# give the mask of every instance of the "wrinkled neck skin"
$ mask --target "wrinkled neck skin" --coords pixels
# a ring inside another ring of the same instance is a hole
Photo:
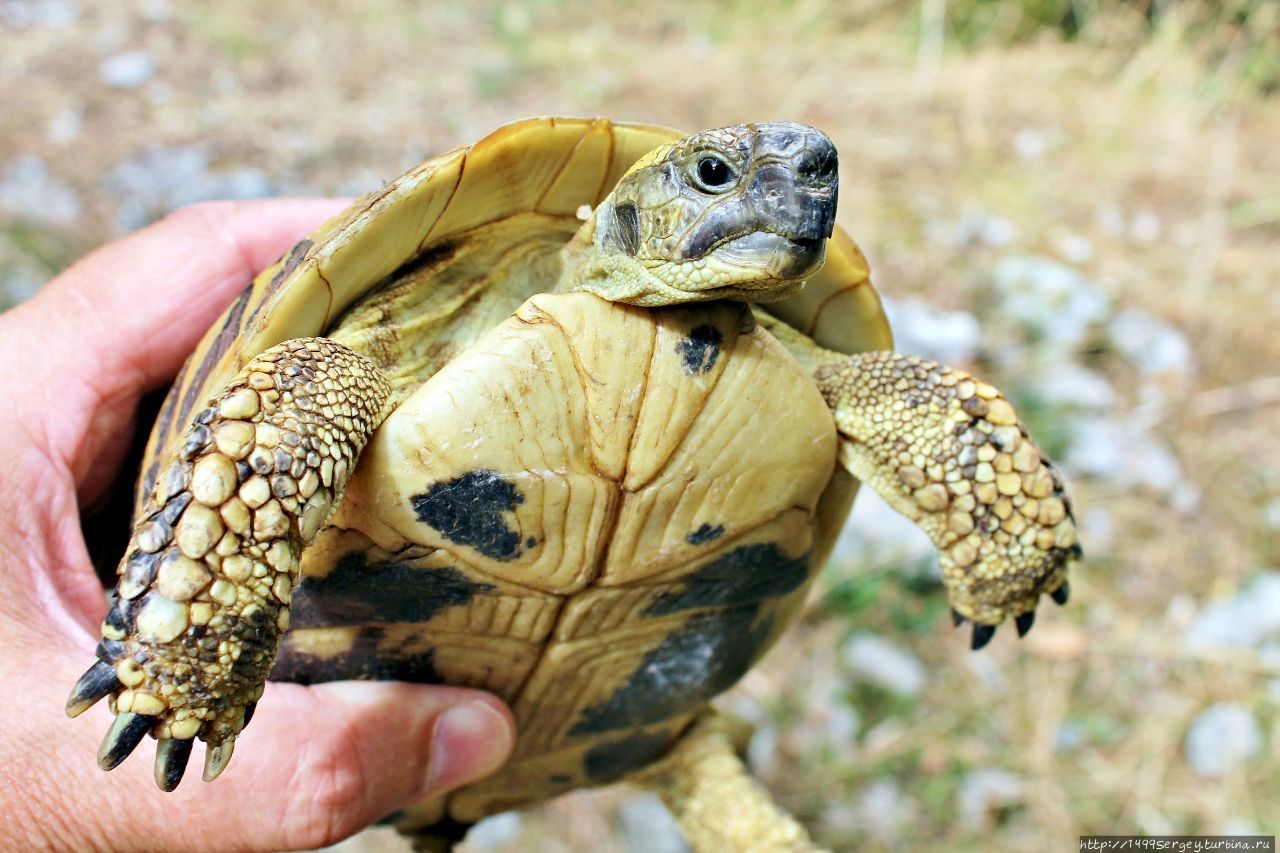
[[[612,301],[644,307],[653,307],[723,299],[746,302],[770,302],[792,295],[804,285],[804,279],[784,280],[762,274],[759,282],[750,287],[732,285],[716,287],[699,287],[699,279],[705,266],[697,261],[643,261],[631,256],[610,234],[617,232],[612,199],[606,199],[591,215],[560,253],[561,270],[556,292],[586,291]],[[809,274],[816,273],[820,265]]]

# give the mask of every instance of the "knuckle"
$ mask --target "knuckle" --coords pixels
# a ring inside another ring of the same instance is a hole
[[[164,222],[188,226],[208,226],[225,222],[235,216],[237,209],[241,206],[241,202],[232,200],[213,200],[189,203],[175,209],[164,217]]]
[[[367,820],[369,784],[355,733],[345,726],[313,740],[298,766],[290,783],[282,835],[290,848],[314,848],[334,844],[362,828]]]

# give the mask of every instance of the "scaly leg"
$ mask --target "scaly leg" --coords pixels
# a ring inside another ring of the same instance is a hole
[[[1064,605],[1068,594],[1066,572],[1069,559],[1081,557],[1071,506],[1061,476],[1034,443],[1012,407],[997,389],[964,373],[918,357],[889,352],[874,352],[828,360],[813,372],[821,390],[831,407],[842,439],[841,463],[928,534],[940,553],[940,566],[957,622],[973,620],[973,649],[983,648],[1006,618],[1014,618],[1020,637],[1031,628],[1040,595],[1045,592]]]
[[[288,622],[291,596],[299,577],[299,556],[336,507],[357,457],[384,415],[390,388],[374,365],[344,346],[320,337],[285,342],[258,356],[197,416],[159,478],[142,515],[137,520],[103,626],[97,661],[74,686],[65,709],[73,718],[107,695],[116,718],[99,749],[98,762],[105,771],[120,764],[148,732],[158,739],[154,776],[161,789],[172,791],[182,778],[195,736],[207,742],[203,779],[210,782],[222,772],[262,690]]]
[[[629,779],[658,793],[677,820],[690,846],[698,853],[719,853],[723,851],[819,851],[802,826],[776,804],[767,791],[752,777],[738,755],[749,736],[749,726],[711,710],[698,719],[663,759],[634,775]]]

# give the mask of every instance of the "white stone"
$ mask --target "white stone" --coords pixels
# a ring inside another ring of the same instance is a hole
[[[83,122],[83,113],[80,109],[66,108],[60,110],[51,118],[46,127],[46,138],[51,142],[57,144],[64,144],[75,140],[80,135]]]
[[[635,853],[687,853],[690,849],[676,822],[659,797],[650,791],[630,797],[619,809],[618,818],[629,849]]]
[[[1068,234],[1055,241],[1055,247],[1065,260],[1072,263],[1084,263],[1092,258],[1094,251],[1093,243],[1085,236],[1078,234]]]
[[[1262,734],[1259,724],[1247,707],[1233,703],[1220,703],[1210,707],[1197,716],[1188,729],[1185,744],[1187,760],[1194,770],[1204,776],[1212,778],[1224,777],[1258,754],[1262,746]]]
[[[1051,407],[1103,412],[1110,412],[1116,401],[1116,392],[1108,380],[1101,374],[1072,362],[1055,358],[1043,359],[1027,377],[1027,384],[1035,390],[1035,395],[1042,404]]]
[[[978,351],[981,341],[981,329],[975,316],[965,311],[948,311],[937,309],[918,299],[910,298],[902,300],[882,298],[882,303],[895,335],[895,349],[927,357],[946,364],[962,364],[972,360]]]
[[[871,634],[856,634],[841,646],[840,655],[845,666],[855,678],[871,683],[902,696],[914,697],[920,694],[928,680],[928,672],[918,658],[908,650],[889,641]]]
[[[481,851],[497,850],[508,847],[518,840],[521,830],[522,819],[518,812],[508,811],[488,816],[476,823],[468,832],[466,838],[466,848]]]
[[[892,779],[881,779],[874,782],[861,793],[855,809],[861,829],[890,846],[900,839],[903,829],[917,818],[919,810],[915,802],[902,794]]]
[[[1026,335],[1039,340],[1045,348],[1074,353],[1106,318],[1110,311],[1110,300],[1099,286],[1074,269],[1049,258],[1034,256],[1012,256],[1000,261],[994,270],[993,281],[996,294],[1000,301],[998,310],[1022,326]]]
[[[73,0],[3,0],[0,4],[0,24],[15,30],[20,30],[35,26],[48,27],[61,27],[73,22],[78,15],[78,4]]]
[[[1023,128],[1016,133],[1013,141],[1014,149],[1021,159],[1029,161],[1039,159],[1049,147],[1044,133],[1030,128]]]
[[[1140,242],[1151,243],[1159,239],[1162,232],[1162,222],[1155,213],[1148,211],[1143,211],[1134,216],[1130,228],[1131,237]]]
[[[962,825],[971,830],[983,830],[993,825],[994,812],[1001,808],[1013,805],[1021,801],[1023,794],[1023,782],[1018,776],[1001,769],[980,769],[967,774],[961,782],[957,795],[958,816]]]
[[[1069,419],[1069,447],[1062,460],[1062,465],[1069,473],[1090,475],[1124,487],[1144,486],[1156,492],[1169,495],[1185,485],[1180,465],[1175,455],[1163,441],[1148,433],[1137,420],[1105,416]]]
[[[1235,596],[1209,604],[1194,619],[1183,634],[1183,641],[1187,647],[1194,650],[1203,650],[1215,648],[1259,648],[1267,639],[1280,638],[1280,571],[1271,571],[1257,578]]]
[[[44,161],[34,155],[23,155],[12,160],[0,175],[0,212],[6,213],[46,224],[69,225],[80,215],[81,207],[78,194],[69,186],[53,176]]]
[[[98,71],[100,80],[108,86],[125,89],[136,88],[148,82],[155,76],[156,70],[155,60],[144,50],[135,50],[114,55],[101,62]]]
[[[835,562],[854,562],[859,568],[909,567],[917,571],[922,565],[936,569],[936,552],[927,536],[920,528],[890,507],[871,488],[862,488],[859,492],[853,511],[841,533],[835,548]]]
[[[116,219],[120,227],[129,230],[135,229],[180,206],[210,199],[245,199],[272,195],[276,188],[262,171],[255,168],[215,169],[211,167],[207,146],[203,144],[170,147],[155,145],[147,146],[115,166],[106,177],[107,187],[119,197]]]
[[[1109,336],[1116,349],[1141,372],[1147,375],[1167,374],[1174,378],[1187,377],[1195,373],[1195,362],[1190,343],[1185,335],[1168,322],[1140,309],[1126,308],[1118,313],[1109,324]]]

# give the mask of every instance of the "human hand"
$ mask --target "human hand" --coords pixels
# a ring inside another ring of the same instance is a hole
[[[0,838],[25,849],[298,849],[329,845],[417,798],[454,788],[489,774],[506,760],[514,740],[512,717],[499,700],[485,693],[459,688],[364,682],[311,686],[269,683],[254,722],[240,737],[234,766],[214,784],[190,781],[171,795],[156,790],[149,761],[126,762],[106,776],[94,764],[99,739],[112,720],[103,702],[73,721],[62,715],[66,694],[91,656],[107,604],[87,552],[78,512],[102,496],[117,473],[130,439],[139,397],[168,383],[209,325],[251,277],[343,204],[329,199],[198,204],[92,254],[59,276],[31,300],[0,316],[0,572],[0,832]]]

